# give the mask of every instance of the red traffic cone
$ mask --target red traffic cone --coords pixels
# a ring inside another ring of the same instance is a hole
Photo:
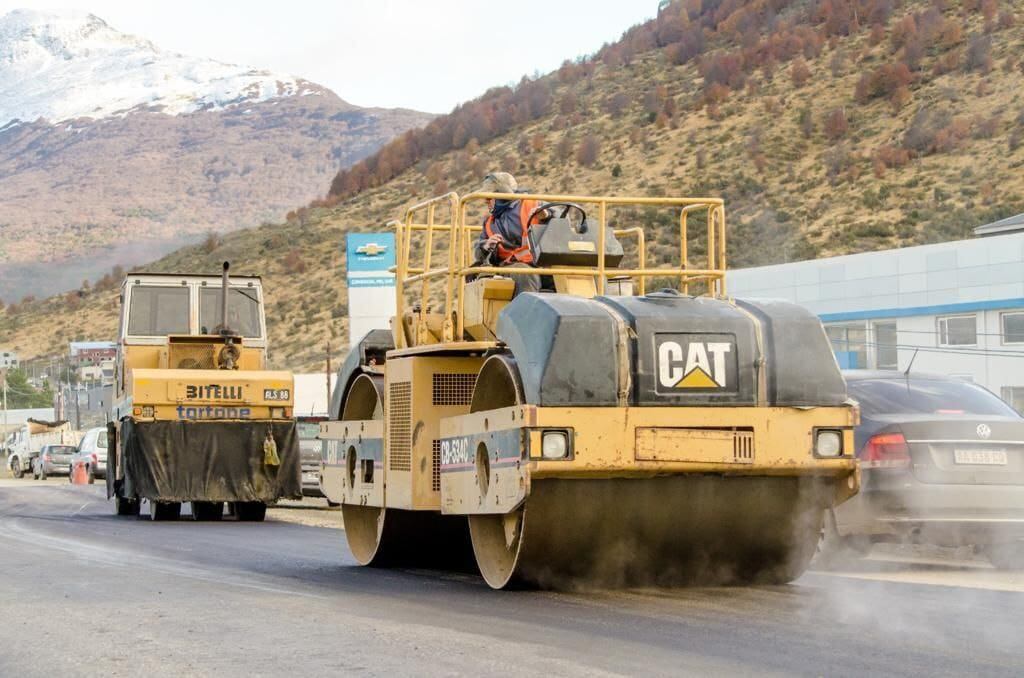
[[[71,480],[72,484],[81,485],[88,484],[88,475],[84,463],[76,462],[73,467]]]

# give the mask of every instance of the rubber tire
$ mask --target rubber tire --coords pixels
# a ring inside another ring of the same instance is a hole
[[[34,480],[38,480],[40,479],[40,475],[39,470],[34,464],[33,466],[32,474]]]
[[[154,521],[164,521],[177,520],[180,518],[181,506],[181,502],[166,502],[150,501],[150,519]]]
[[[130,499],[124,498],[119,495],[115,494],[114,500],[115,502],[115,513],[119,516],[139,516],[140,512],[140,506],[141,502],[137,499]]]
[[[24,477],[24,472],[21,467],[21,462],[19,458],[16,465],[12,467],[12,474],[15,479],[20,479]]]
[[[262,522],[265,520],[267,505],[262,502],[235,502],[235,509],[236,517],[239,522]]]
[[[96,480],[94,469],[91,465],[87,465],[86,467],[88,480],[88,484],[95,484]]]
[[[213,521],[219,521],[223,518],[224,508],[223,502],[192,501],[191,504],[193,520],[202,522]]]
[[[986,546],[984,550],[986,557],[993,566],[999,570],[1024,570],[1024,541],[1006,544],[993,544]]]
[[[41,467],[40,466],[39,479],[43,481],[47,480],[47,475],[45,471],[45,468]]]

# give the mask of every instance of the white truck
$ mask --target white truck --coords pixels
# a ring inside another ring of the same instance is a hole
[[[32,419],[28,419],[26,423],[18,429],[14,433],[8,440],[8,469],[15,478],[21,478],[32,470],[32,462],[44,445],[51,444],[78,445],[82,436],[81,432],[73,430],[69,422],[63,421],[50,422]]]

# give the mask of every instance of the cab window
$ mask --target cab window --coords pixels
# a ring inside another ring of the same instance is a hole
[[[243,337],[254,338],[261,338],[259,298],[254,288],[233,288],[229,288],[227,314],[228,328]],[[200,291],[199,303],[200,311],[200,334],[218,334],[221,328],[221,287],[202,287]]]
[[[131,288],[128,321],[128,336],[162,336],[174,334],[189,334],[189,289],[184,287],[150,286],[136,285]]]

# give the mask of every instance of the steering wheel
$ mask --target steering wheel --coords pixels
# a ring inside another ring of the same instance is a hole
[[[549,209],[553,211],[557,207],[563,207],[562,211],[558,218],[564,219],[568,216],[570,209],[577,209],[583,217],[578,228],[578,233],[585,233],[587,230],[587,216],[586,212],[579,204],[568,202],[548,202],[540,205],[531,212],[524,227],[527,228],[533,224],[536,216],[541,213]]]

